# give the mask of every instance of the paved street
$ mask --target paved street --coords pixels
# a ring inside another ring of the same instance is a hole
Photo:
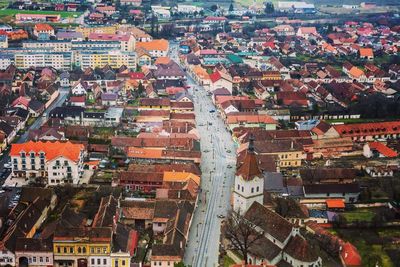
[[[23,143],[27,141],[28,135],[28,130],[32,130],[37,129],[47,120],[47,117],[50,111],[56,107],[60,106],[64,103],[67,98],[69,90],[69,88],[60,88],[60,94],[58,98],[46,109],[42,115],[43,116],[38,117],[36,120],[19,139],[17,143]]]
[[[19,139],[16,143],[22,143],[27,141],[28,135],[28,131],[32,129],[37,129],[45,122],[49,112],[56,107],[61,106],[62,106],[65,101],[67,98],[69,90],[69,88],[61,88],[59,97],[50,105],[48,109],[46,109],[42,115],[42,116],[38,117],[35,121],[25,132]],[[0,162],[0,169],[3,169],[3,165],[10,160],[8,155],[9,153],[8,151],[1,157]]]
[[[187,74],[187,82],[190,87],[189,92],[193,97],[195,105],[196,121],[201,139],[202,157],[201,168],[202,172],[201,187],[201,192],[199,198],[199,203],[194,215],[188,241],[184,259],[185,263],[194,267],[214,266],[218,266],[219,243],[221,219],[217,215],[225,216],[230,206],[230,200],[231,190],[233,183],[236,160],[234,144],[229,133],[226,129],[221,118],[218,117],[217,112],[212,113],[209,111],[215,109],[210,97],[206,95],[205,89],[200,86]],[[177,62],[179,62],[177,56],[177,44],[171,44],[171,52],[170,56]]]

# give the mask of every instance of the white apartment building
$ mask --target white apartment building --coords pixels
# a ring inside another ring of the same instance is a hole
[[[50,40],[46,41],[26,41],[22,43],[23,48],[34,49],[41,49],[45,50],[46,49],[57,52],[68,52],[70,51],[72,46],[70,41],[53,40]]]
[[[71,70],[72,61],[71,52],[28,52],[23,52],[16,52],[14,58],[14,62],[16,67],[22,69],[27,69],[31,67],[53,67],[57,69],[64,70]]]
[[[79,184],[80,181],[83,175],[83,160],[85,152],[83,144],[74,144],[70,142],[59,142],[29,141],[29,142],[18,144],[12,144],[10,153],[12,165],[12,177],[17,177],[29,179],[44,178],[49,185],[55,185],[67,183]]]

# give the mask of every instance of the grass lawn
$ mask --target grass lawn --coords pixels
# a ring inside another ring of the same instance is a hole
[[[226,255],[224,258],[224,267],[229,267],[234,264],[235,264],[234,260],[228,256]]]
[[[20,13],[29,14],[60,14],[62,18],[64,18],[73,17],[74,15],[78,16],[82,14],[81,12],[77,12],[57,11],[52,11],[32,10],[26,10],[10,9],[6,9],[4,10],[0,10],[0,17],[13,16],[13,18],[16,14]],[[1,1],[0,4],[1,6]]]
[[[341,213],[346,219],[349,223],[357,221],[361,221],[370,222],[374,216],[375,214],[376,213],[372,210],[368,209],[355,209],[357,210],[345,212]]]
[[[254,4],[255,2],[256,6],[262,6],[263,8],[265,0],[235,0],[235,3],[238,4],[239,4],[245,7],[248,7]],[[267,2],[272,2],[275,6],[276,9],[277,5],[278,0],[270,0]]]

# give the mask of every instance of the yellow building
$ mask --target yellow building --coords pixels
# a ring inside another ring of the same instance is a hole
[[[281,168],[293,168],[300,167],[305,154],[304,153],[302,146],[298,143],[294,141],[290,140],[268,140],[266,141],[256,141],[255,146],[256,154],[265,155],[271,155],[276,156],[278,160],[276,165]]]
[[[97,265],[110,266],[111,264],[111,257],[110,259],[112,236],[112,227],[81,228],[66,228],[60,225],[56,229],[53,240],[54,266],[62,266],[81,267]]]
[[[85,27],[77,27],[76,30],[77,32],[81,32],[84,37],[84,38],[88,38],[90,33],[98,33],[111,34],[115,34],[116,30],[117,32],[118,25],[113,25],[111,26],[103,26]]]
[[[116,51],[84,51],[80,53],[79,63],[80,67],[84,69],[87,68],[91,68],[95,69],[97,67],[103,67],[108,64],[112,68],[117,69],[124,65],[129,69],[136,69],[136,53],[132,52],[128,52],[120,51],[114,50]]]

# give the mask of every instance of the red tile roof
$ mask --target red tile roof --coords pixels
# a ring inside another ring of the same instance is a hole
[[[378,152],[386,157],[392,158],[393,157],[397,157],[398,153],[390,148],[384,144],[380,142],[370,142],[369,145],[370,148],[378,151]]]
[[[396,134],[400,134],[400,121],[391,121],[389,122],[382,122],[360,123],[336,125],[333,126],[338,133],[343,137],[367,136],[379,135]]]
[[[41,24],[36,24],[34,28],[37,31],[50,31],[54,30],[52,26],[48,24],[39,23]]]
[[[345,208],[344,200],[342,199],[327,199],[326,202],[327,207],[330,208],[338,208],[342,209]]]
[[[44,152],[47,161],[52,160],[58,157],[62,156],[76,162],[79,160],[81,152],[84,148],[84,145],[80,144],[74,144],[70,142],[44,142],[40,141],[38,142],[30,141],[26,143],[16,144],[12,144],[10,154],[10,156],[20,156],[20,152],[24,151],[26,153],[35,152],[35,154],[39,154],[40,152]]]
[[[220,73],[217,71],[209,75],[211,82],[214,83],[218,81],[221,77]]]
[[[340,254],[340,255],[343,260],[346,267],[353,267],[360,266],[362,265],[361,261],[361,257],[356,247],[354,247],[351,243],[347,242],[342,246],[342,250]]]

